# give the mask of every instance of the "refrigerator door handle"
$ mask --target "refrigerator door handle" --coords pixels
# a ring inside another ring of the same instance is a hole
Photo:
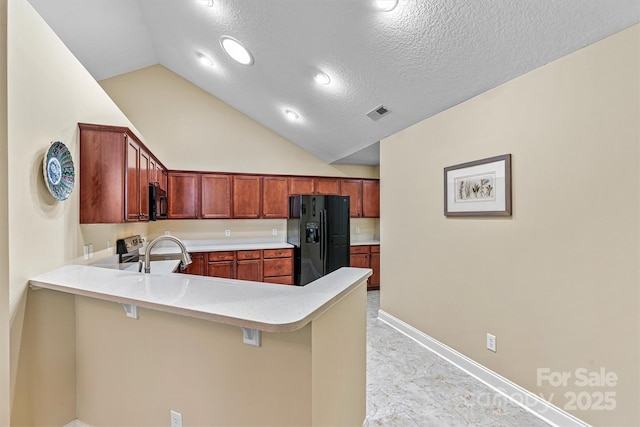
[[[318,235],[320,242],[320,260],[324,260],[324,243],[325,245],[324,238],[324,213],[322,210],[319,212],[320,216],[319,235],[319,237]]]
[[[327,227],[327,210],[323,209],[321,212],[321,240],[323,243],[323,247],[321,248],[322,252],[323,266],[323,275],[327,273],[327,253],[328,243],[327,238],[328,240]]]

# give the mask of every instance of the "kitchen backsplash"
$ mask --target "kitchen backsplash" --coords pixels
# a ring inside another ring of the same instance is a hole
[[[147,242],[167,232],[183,240],[196,240],[274,242],[286,242],[286,219],[237,220],[167,220],[144,223],[114,224],[101,224],[81,225],[83,242],[80,243],[76,261],[80,263],[91,263],[115,253],[115,243],[117,239],[137,234],[146,238]],[[351,218],[350,223],[351,242],[379,240],[379,218]],[[83,247],[90,244],[93,252],[90,259],[84,260]]]

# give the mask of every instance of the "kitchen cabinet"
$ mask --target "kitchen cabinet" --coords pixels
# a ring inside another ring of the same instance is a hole
[[[207,276],[232,279],[236,277],[235,268],[235,251],[220,251],[218,252],[209,252],[208,257]]]
[[[263,280],[264,282],[288,285],[293,285],[293,249],[279,249],[263,250]]]
[[[255,219],[260,218],[261,210],[262,177],[258,176],[240,175],[233,175],[233,218],[246,218]]]
[[[373,271],[373,273],[368,284],[368,289],[380,289],[380,245],[371,245],[370,248],[371,253],[370,262],[370,267]]]
[[[380,218],[380,180],[362,180],[362,216],[369,218]]]
[[[290,188],[289,195],[301,195],[314,194],[314,177],[303,177],[297,176],[295,177],[290,177]]]
[[[128,128],[124,127],[98,125],[79,123],[80,133],[80,159],[79,163],[80,193],[80,223],[86,224],[97,223],[123,223],[129,221],[149,220],[148,185],[152,180],[151,163],[164,171],[164,167]]]
[[[232,191],[233,179],[231,175],[215,174],[201,174],[201,218],[210,219],[227,219],[232,217]]]
[[[355,218],[362,217],[362,196],[363,184],[362,180],[356,179],[342,179],[340,184],[341,188],[341,196],[350,196],[350,217]]]
[[[208,259],[207,254],[203,253],[190,253],[192,263],[187,266],[182,268],[181,273],[205,276]]]
[[[262,259],[260,250],[248,250],[244,251],[236,251],[236,277],[238,280],[261,281],[262,279]]]
[[[288,218],[288,207],[289,181],[288,177],[273,176],[264,176],[262,179],[262,218]]]
[[[168,177],[168,219],[198,219],[200,200],[200,174],[196,173],[174,172],[169,172]]]
[[[327,195],[340,195],[340,178],[327,178],[317,177],[314,181],[314,194]]]
[[[372,275],[368,280],[367,286],[367,290],[375,290],[380,288],[380,278],[379,274],[380,264],[380,254],[379,245],[359,245],[350,247],[350,266],[358,268],[369,268],[373,270]]]

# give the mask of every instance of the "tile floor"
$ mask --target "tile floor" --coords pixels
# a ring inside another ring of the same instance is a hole
[[[506,427],[549,427],[546,423],[500,395],[490,388],[399,332],[377,319],[379,304],[379,291],[368,292],[367,357],[367,412],[370,426],[409,427],[499,426]]]

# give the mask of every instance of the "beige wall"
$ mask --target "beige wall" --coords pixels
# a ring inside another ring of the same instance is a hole
[[[615,392],[616,410],[569,411],[594,425],[639,426],[640,345],[639,266],[640,26],[636,26],[543,67],[385,139],[381,144],[382,240],[382,309],[531,391],[544,396],[563,409],[569,402],[564,392],[589,393],[606,391]],[[444,218],[443,213],[443,167],[511,152],[513,156],[513,216],[508,218]],[[616,374],[619,382],[613,387],[592,388],[575,385],[577,368],[597,373],[601,367]],[[538,385],[537,368],[548,368],[554,372],[571,372],[567,387],[552,387],[545,381]],[[497,353],[486,350],[486,333],[497,335]]]
[[[156,65],[101,81],[101,85],[121,109],[145,136],[150,143],[149,147],[169,169],[284,174],[341,176],[354,176],[366,178],[378,178],[378,167],[329,165],[278,135],[160,65]]]
[[[149,310],[140,309],[138,321],[127,318],[120,304],[81,297],[75,297],[75,337],[77,372],[78,418],[91,426],[151,426],[168,425],[170,409],[182,413],[185,425],[344,426],[361,425],[365,418],[366,308],[366,285],[363,281],[352,293],[304,328],[290,333],[262,333],[262,346],[258,348],[243,344],[241,328]],[[43,299],[61,298],[57,292],[41,291]],[[62,328],[57,333],[65,344],[69,342]],[[63,295],[68,299],[73,300],[73,296]]]
[[[9,323],[10,316],[9,303],[9,263],[8,254],[9,238],[8,215],[8,173],[7,114],[7,87],[6,83],[7,61],[7,44],[6,39],[7,17],[7,0],[0,0],[0,172],[0,211],[0,425],[9,425],[10,403],[10,377],[9,362],[10,358]]]
[[[5,339],[5,331],[10,333],[10,362],[1,365],[0,410],[10,403],[3,393],[10,385],[13,403],[12,420],[37,424],[62,425],[75,418],[75,398],[66,394],[75,389],[73,368],[74,352],[61,347],[62,353],[39,353],[38,349],[46,343],[46,335],[37,335],[44,330],[39,326],[64,323],[67,314],[63,302],[51,300],[47,313],[51,318],[36,317],[34,311],[41,310],[36,300],[27,296],[27,283],[29,277],[81,259],[82,246],[88,242],[78,220],[78,182],[69,200],[62,202],[56,201],[46,190],[42,174],[42,161],[51,141],[59,140],[66,144],[77,163],[78,155],[78,122],[95,122],[134,127],[25,0],[9,0],[7,26],[7,78],[1,81],[7,83],[7,113],[1,116],[8,121],[6,152],[3,139],[0,166],[9,158],[11,162],[0,168],[5,174],[0,192],[1,209],[8,209],[8,227],[4,221],[4,215],[0,213],[0,227],[10,231],[1,233],[0,258],[7,268],[0,268],[0,312],[3,328],[0,339]],[[124,232],[125,226],[112,226],[112,235]],[[51,412],[47,402],[62,402]],[[1,417],[8,416],[8,411],[0,411],[0,424],[7,424]],[[5,251],[8,244],[9,256]]]

